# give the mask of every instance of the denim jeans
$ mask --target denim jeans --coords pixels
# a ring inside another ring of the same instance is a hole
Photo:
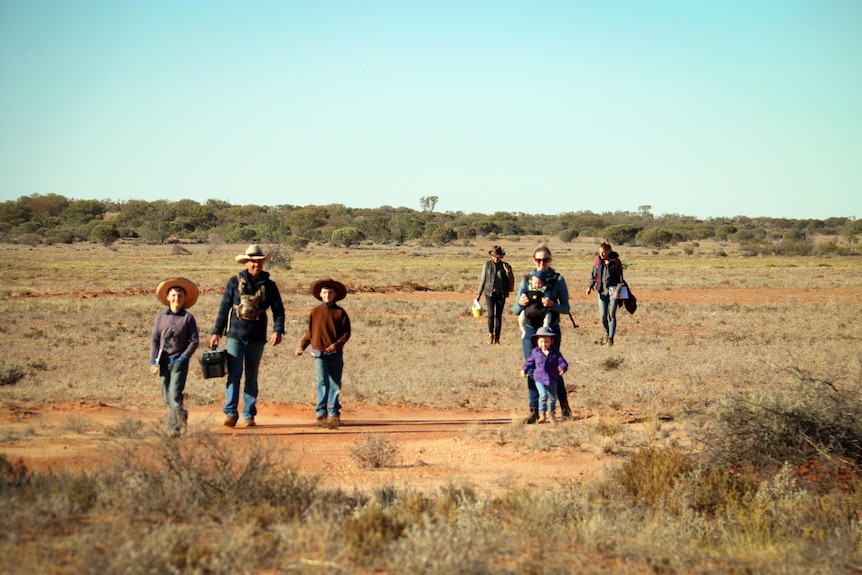
[[[325,416],[336,417],[340,416],[341,405],[339,401],[343,368],[343,354],[339,352],[325,353],[315,359],[317,379],[317,403],[315,411],[316,416]]]
[[[529,400],[529,408],[532,410],[538,410],[539,406],[539,392],[531,370],[527,375],[527,384]],[[530,355],[533,348],[531,340],[531,336],[535,334],[537,330],[528,323],[525,327],[525,336],[522,340],[522,347],[525,361]],[[567,392],[565,386],[564,379],[561,375],[558,380],[556,395],[562,408],[568,410]],[[557,336],[555,346],[559,348],[561,336],[560,326],[557,324],[549,327]]]
[[[256,401],[258,394],[258,372],[261,359],[267,342],[261,341],[251,341],[228,337],[226,342],[228,375],[226,387],[226,403],[222,411],[227,415],[237,416],[238,410],[240,382],[245,370],[245,381],[243,391],[243,418],[250,419],[256,415]]]
[[[495,294],[490,297],[485,296],[485,301],[488,313],[487,321],[488,325],[488,333],[492,334],[499,339],[502,325],[502,317],[506,298],[499,294]]]
[[[616,324],[616,312],[619,300],[614,299],[607,295],[603,295],[599,294],[598,299],[600,319],[608,337],[613,338],[615,334]]]
[[[187,412],[184,408],[184,390],[186,383],[189,365],[188,360],[178,359],[172,363],[162,362],[159,367],[159,373],[163,400],[169,409],[168,431],[180,431],[187,423]]]
[[[537,382],[536,386],[538,393],[538,399],[539,413],[549,412],[550,413],[554,413],[557,401],[557,385],[547,386]]]

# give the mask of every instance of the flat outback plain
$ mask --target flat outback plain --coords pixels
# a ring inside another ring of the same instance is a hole
[[[534,237],[442,247],[364,245],[346,249],[314,244],[290,254],[286,264],[266,267],[279,286],[287,313],[284,343],[266,349],[261,367],[258,428],[221,426],[224,379],[202,379],[195,356],[186,389],[189,430],[178,442],[201,442],[239,455],[261,449],[325,487],[370,494],[384,486],[429,494],[454,485],[467,486],[479,497],[499,497],[516,489],[548,488],[598,479],[647,448],[675,447],[697,453],[699,433],[710,426],[716,406],[731,398],[782,392],[802,373],[826,381],[858,386],[862,351],[862,261],[858,256],[744,257],[731,244],[704,241],[687,250],[615,246],[625,266],[625,277],[639,304],[634,315],[619,310],[616,346],[603,345],[595,296],[584,293],[599,239],[582,237],[566,244],[554,238]],[[115,464],[131,450],[158,451],[165,445],[167,408],[162,404],[157,379],[147,372],[149,337],[159,304],[153,293],[160,280],[181,275],[197,283],[202,293],[192,311],[204,341],[208,338],[225,282],[242,268],[233,261],[246,245],[139,245],[120,243],[110,247],[88,244],[48,246],[0,245],[0,295],[3,384],[0,388],[0,453],[32,470],[99,472]],[[552,266],[567,280],[573,321],[563,317],[562,351],[571,366],[566,381],[574,418],[554,425],[523,425],[527,401],[516,317],[508,313],[499,346],[486,345],[486,320],[469,312],[491,243],[503,246],[518,278],[530,271],[532,249],[545,242],[553,252]],[[307,291],[311,282],[327,276],[345,283],[349,292],[342,305],[351,316],[353,336],[345,348],[342,427],[336,431],[315,428],[313,359],[292,354],[304,331],[308,311],[318,302]],[[368,465],[363,452],[388,456],[377,465]]]

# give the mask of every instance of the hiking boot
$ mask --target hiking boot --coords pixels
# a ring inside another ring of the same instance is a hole
[[[340,417],[338,416],[334,416],[329,418],[329,422],[328,427],[331,429],[336,430],[339,428],[340,422]]]
[[[572,412],[570,407],[568,403],[561,403],[560,408],[561,406],[561,416],[562,420],[568,420],[572,418]]]
[[[494,335],[491,333],[489,333],[487,338],[489,346],[494,344]]]
[[[497,346],[500,342],[499,337],[499,335],[495,335],[493,340],[493,344],[497,344]]]
[[[557,419],[555,413],[550,411],[549,418],[550,423],[555,424],[557,423]]]
[[[248,418],[244,420],[244,423],[245,427],[256,427],[257,425],[253,417],[252,418]]]
[[[612,347],[614,344],[614,339],[612,338],[608,338],[608,345]]]
[[[238,417],[235,415],[226,414],[223,421],[224,426],[231,427],[235,427],[236,423],[237,423]]]
[[[328,427],[327,416],[325,415],[320,415],[316,416],[316,427],[318,427],[323,428]]]
[[[530,412],[529,416],[524,420],[524,424],[535,424],[538,420],[538,410],[536,409],[531,409]]]
[[[540,418],[539,418],[537,423],[540,424],[546,424],[548,423],[548,419],[547,412],[542,412]]]

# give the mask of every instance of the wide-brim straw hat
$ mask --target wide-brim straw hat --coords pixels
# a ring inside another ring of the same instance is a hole
[[[250,261],[265,261],[271,258],[269,256],[264,254],[262,248],[257,243],[249,245],[244,254],[237,255],[235,259],[237,263],[244,264]]]
[[[190,308],[196,303],[199,293],[197,286],[191,281],[185,278],[171,278],[161,282],[156,289],[156,296],[160,302],[165,305],[169,305],[167,297],[171,288],[176,287],[180,287],[184,289],[186,294],[186,299],[183,308]]]
[[[320,292],[325,287],[333,289],[336,293],[335,302],[345,298],[347,294],[347,289],[342,283],[330,278],[317,280],[310,285],[310,292],[316,299],[321,300]]]
[[[542,326],[537,331],[535,334],[531,335],[531,342],[535,347],[538,337],[552,337],[556,342],[557,334],[549,328]]]
[[[489,249],[489,255],[496,257],[501,258],[505,257],[506,253],[504,249],[500,246],[494,245],[490,251]]]

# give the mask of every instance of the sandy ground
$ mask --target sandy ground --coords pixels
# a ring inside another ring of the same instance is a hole
[[[464,410],[357,405],[345,406],[342,415],[342,424],[338,430],[321,429],[314,425],[312,410],[307,406],[285,405],[262,405],[254,428],[223,426],[220,408],[192,409],[189,420],[189,432],[208,434],[239,449],[249,449],[263,441],[275,449],[281,458],[303,472],[317,476],[325,486],[364,490],[387,486],[427,491],[451,484],[470,486],[483,493],[498,493],[514,485],[545,485],[580,480],[614,461],[614,457],[593,453],[587,447],[528,454],[519,452],[505,442],[494,439],[493,430],[512,425],[514,415],[509,413],[478,413]],[[0,422],[7,438],[0,443],[0,450],[10,459],[21,460],[30,468],[61,470],[71,468],[92,468],[110,459],[117,439],[104,432],[127,421],[144,421],[148,430],[162,429],[167,413],[165,408],[130,409],[105,405],[23,405],[1,413]],[[363,434],[383,434],[398,446],[397,464],[379,469],[363,469],[349,450],[368,436]],[[564,426],[584,424],[584,419],[576,414],[573,420],[543,427],[550,433],[563,431]]]

